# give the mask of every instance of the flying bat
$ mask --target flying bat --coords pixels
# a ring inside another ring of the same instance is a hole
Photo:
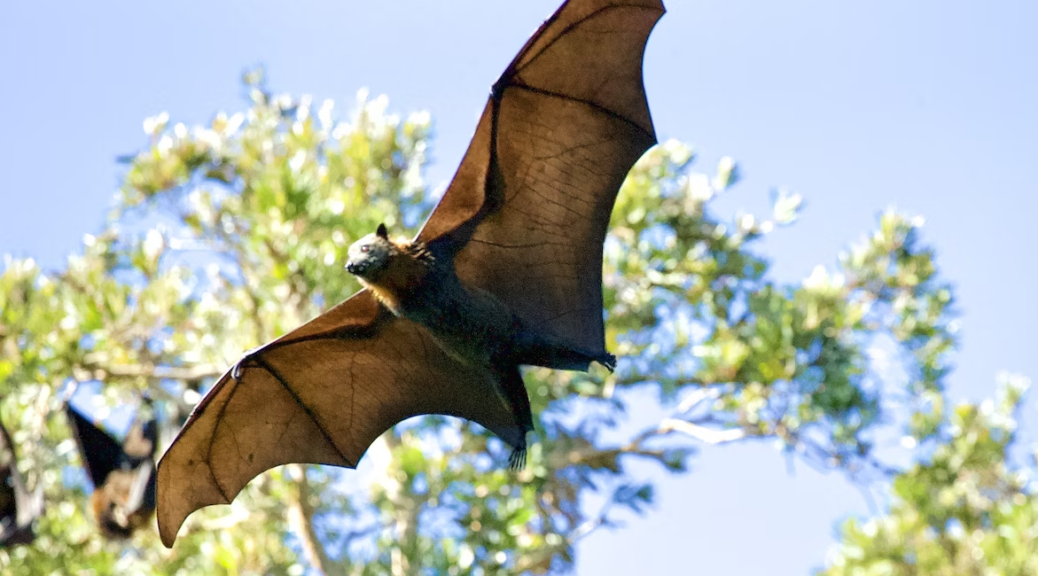
[[[524,465],[527,433],[534,428],[529,401],[518,366],[523,365],[585,371],[594,360],[612,369],[616,359],[605,350],[602,292],[602,250],[608,222],[620,186],[636,160],[656,141],[642,80],[642,60],[648,35],[665,10],[660,0],[568,0],[535,32],[494,85],[469,147],[444,196],[413,241],[391,241],[384,226],[350,246],[347,271],[357,276],[364,288],[345,301],[284,336],[246,354],[204,397],[158,464],[158,524],[163,543],[169,547],[189,513],[212,504],[229,504],[246,484],[263,471],[286,463],[314,463],[354,468],[375,438],[402,420],[425,413],[463,417],[484,426],[514,448],[508,463],[515,469]]]
[[[126,539],[150,520],[156,509],[156,487],[155,458],[158,441],[157,424],[152,414],[145,416],[143,412],[138,412],[123,442],[119,442],[66,402],[65,411],[84,466],[94,488],[91,498],[91,510],[103,535],[110,539]],[[143,410],[151,411],[150,405]]]
[[[5,426],[0,421],[0,548],[10,547],[23,544],[31,544],[35,538],[34,522],[42,513],[42,489],[38,489],[33,495],[26,488],[17,467],[14,443]]]

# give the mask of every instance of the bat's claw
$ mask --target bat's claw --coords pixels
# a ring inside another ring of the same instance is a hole
[[[500,102],[505,88],[513,81],[506,73],[492,85],[490,93],[492,99],[496,102]]]
[[[235,365],[231,374],[235,381],[239,381],[243,374],[246,362],[250,359],[252,355],[259,351],[264,346],[259,346],[245,352],[240,360]]]
[[[514,449],[509,457],[509,464],[508,468],[513,471],[519,471],[525,468],[527,450],[525,444],[524,446]]]
[[[617,360],[615,355],[607,353],[595,360],[600,363],[612,373],[615,369]]]

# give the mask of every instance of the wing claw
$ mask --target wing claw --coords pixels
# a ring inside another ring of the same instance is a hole
[[[250,360],[252,356],[261,350],[265,346],[261,345],[246,351],[235,365],[232,371],[232,376],[237,383],[243,375],[246,362]]]

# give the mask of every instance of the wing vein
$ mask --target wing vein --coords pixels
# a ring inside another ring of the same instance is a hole
[[[524,90],[541,95],[560,99],[585,105],[612,118],[623,122],[635,128],[655,142],[656,138],[654,134],[624,115],[592,101],[532,86],[519,81],[515,81],[504,88],[507,90],[512,88]]]
[[[221,484],[212,466],[213,458],[213,449],[218,435],[214,428],[214,433],[210,435],[204,460],[205,466],[208,471],[213,484],[217,487],[226,504],[232,502],[233,498],[228,496],[227,492]],[[234,386],[230,391],[227,399],[220,408],[216,419],[217,427],[222,423],[224,414],[228,406],[231,402],[238,389],[239,379],[232,378]],[[192,416],[199,411],[201,404],[195,408]],[[212,396],[212,390],[203,401],[204,403],[209,396]],[[245,362],[245,358],[239,362]]]
[[[261,357],[257,357],[256,361],[274,377],[293,398],[312,421],[324,438],[331,446],[338,456],[351,467],[356,466],[350,459],[346,457],[332,439],[331,435],[319,421],[316,414],[306,404],[297,393],[271,364]]]

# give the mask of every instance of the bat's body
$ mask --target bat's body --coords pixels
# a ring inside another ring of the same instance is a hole
[[[451,257],[436,258],[422,242],[389,241],[385,227],[380,225],[377,231],[357,241],[349,250],[349,261],[346,266],[379,301],[397,317],[404,318],[424,327],[440,347],[454,359],[486,375],[506,402],[522,432],[522,438],[510,457],[510,466],[520,468],[525,461],[526,433],[534,429],[529,399],[519,371],[519,365],[536,365],[559,369],[586,369],[592,361],[597,361],[611,370],[615,365],[615,357],[608,353],[595,354],[579,350],[528,325],[503,302],[491,293],[480,288],[467,286],[457,277]]]
[[[277,465],[296,462],[354,467],[375,439],[398,422],[421,413],[459,416],[484,426],[513,448],[510,466],[521,467],[533,420],[519,365],[586,370],[594,360],[612,369],[616,359],[606,350],[602,294],[602,246],[617,193],[632,165],[656,140],[642,81],[642,60],[648,35],[664,11],[661,0],[568,0],[533,35],[494,85],[469,147],[446,193],[412,242],[391,242],[383,227],[350,247],[348,270],[362,280],[363,290],[293,331],[246,354],[201,401],[158,466],[159,531],[167,547],[190,512],[210,504],[229,503],[253,477]]]
[[[405,318],[426,328],[442,348],[455,359],[468,365],[488,369],[514,355],[514,346],[509,346],[522,332],[518,320],[502,302],[486,291],[465,287],[457,276],[450,258],[435,258],[423,244],[388,240],[384,226],[377,233],[366,236],[352,245],[347,270],[356,275],[364,287],[369,289],[378,300],[397,317]]]

